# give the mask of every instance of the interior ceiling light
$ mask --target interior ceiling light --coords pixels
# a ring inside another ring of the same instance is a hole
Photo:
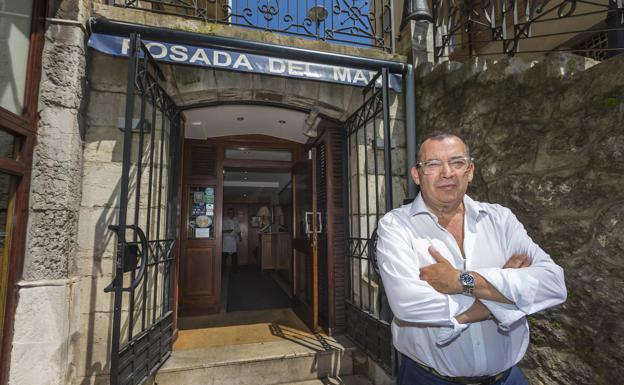
[[[284,120],[279,120],[280,125],[281,124],[285,124],[287,122]]]
[[[194,126],[201,126],[202,124],[202,122],[200,121],[194,121],[196,122],[192,122],[191,125]]]
[[[238,121],[243,121],[245,118],[241,116],[240,116],[235,119]]]

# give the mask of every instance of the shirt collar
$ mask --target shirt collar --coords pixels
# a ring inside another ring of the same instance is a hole
[[[463,201],[467,216],[470,220],[476,221],[479,219],[481,214],[487,214],[487,212],[480,203],[475,201],[467,195],[464,195]],[[435,218],[437,217],[432,213],[430,211],[425,203],[421,193],[419,193],[410,206],[410,217],[419,214],[427,214]]]

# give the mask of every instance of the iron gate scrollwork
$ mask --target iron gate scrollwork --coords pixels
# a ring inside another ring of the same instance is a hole
[[[387,68],[382,68],[363,91],[363,104],[345,123],[347,166],[347,178],[345,178],[348,206],[346,222],[348,226],[347,241],[347,273],[348,277],[347,302],[347,334],[357,345],[380,363],[387,371],[392,372],[394,368],[394,354],[390,328],[391,312],[384,298],[382,283],[374,265],[375,228],[382,215],[393,208],[390,128],[389,123],[389,72]]]
[[[173,304],[175,224],[179,177],[175,171],[179,166],[180,151],[179,147],[180,119],[179,110],[163,88],[164,76],[138,35],[133,34],[131,38],[128,63],[128,75],[125,122],[123,137],[123,158],[119,202],[119,224],[108,226],[117,236],[114,279],[105,290],[114,294],[114,306],[111,348],[111,385],[140,384],[163,364],[171,353],[173,330]],[[138,118],[134,117],[138,109]]]

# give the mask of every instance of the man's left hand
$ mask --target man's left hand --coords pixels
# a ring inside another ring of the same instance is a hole
[[[422,268],[420,270],[420,278],[428,283],[437,291],[444,294],[458,294],[462,292],[462,286],[459,280],[460,271],[457,269],[437,251],[431,245],[428,250],[429,252],[436,261],[436,263]]]

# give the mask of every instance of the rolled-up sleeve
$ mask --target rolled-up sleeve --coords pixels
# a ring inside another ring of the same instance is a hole
[[[439,293],[426,282],[420,279],[420,270],[419,255],[427,260],[431,259],[431,264],[435,262],[426,250],[415,250],[408,230],[409,225],[393,213],[389,213],[378,223],[377,258],[381,276],[391,309],[398,320],[409,323],[419,324],[425,326],[435,326],[444,327],[437,342],[441,344],[449,341],[458,335],[468,325],[459,324],[455,317],[469,309],[474,302],[474,298],[463,295],[448,295]]]
[[[484,268],[474,270],[491,284],[502,294],[516,305],[509,306],[490,301],[482,301],[499,321],[505,328],[525,316],[562,303],[566,300],[567,294],[564,277],[563,269],[554,262],[547,253],[534,243],[527,233],[524,227],[510,210],[506,209],[505,215],[506,259],[510,258],[514,253],[525,253],[531,257],[531,266],[524,268]]]

